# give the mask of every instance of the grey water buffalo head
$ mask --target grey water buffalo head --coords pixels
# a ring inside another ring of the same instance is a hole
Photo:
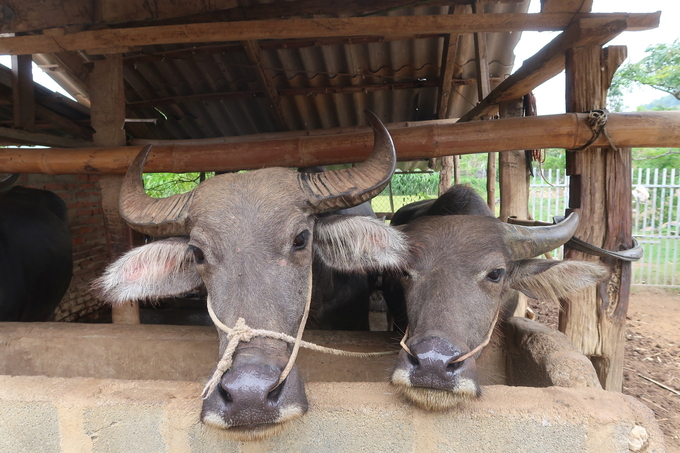
[[[270,168],[242,173],[219,175],[205,181],[193,191],[163,199],[150,198],[144,192],[141,174],[149,149],[139,154],[126,175],[120,198],[120,211],[127,223],[138,231],[154,236],[171,237],[130,251],[111,266],[95,285],[102,298],[115,304],[130,300],[165,297],[184,293],[204,283],[216,317],[227,326],[234,326],[243,317],[248,326],[296,336],[310,292],[313,253],[317,254],[327,265],[347,271],[376,270],[398,265],[407,247],[399,234],[375,219],[351,216],[317,216],[323,213],[358,205],[378,194],[388,182],[394,170],[396,161],[393,143],[386,129],[374,115],[367,112],[375,137],[374,149],[368,159],[357,167],[315,174],[298,173],[292,169]],[[256,337],[237,346],[231,367],[219,378],[219,383],[204,399],[201,418],[206,424],[225,429],[236,439],[264,438],[278,431],[285,422],[299,417],[307,411],[307,402],[300,372],[295,366],[282,383],[277,382],[293,348],[288,343],[264,337]],[[228,336],[218,329],[221,355],[228,344]]]
[[[410,263],[398,280],[408,317],[408,338],[405,349],[401,351],[390,381],[411,401],[427,409],[442,410],[456,407],[466,400],[477,397],[481,394],[476,367],[477,347],[484,344],[497,321],[512,314],[519,290],[531,298],[554,299],[597,282],[607,273],[603,266],[585,262],[530,259],[558,247],[572,237],[578,222],[578,214],[573,214],[562,223],[544,227],[524,227],[506,224],[491,216],[463,215],[425,216],[400,227],[409,239],[411,246]]]

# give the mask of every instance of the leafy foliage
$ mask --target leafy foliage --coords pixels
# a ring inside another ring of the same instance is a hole
[[[438,190],[438,181],[439,183],[438,173],[432,172],[424,172],[422,173],[418,173],[402,174],[396,173],[394,178],[392,180],[392,191],[393,195],[420,195],[424,196],[429,195],[436,195]]]
[[[609,104],[612,110],[620,112],[623,105],[622,97],[625,90],[630,91],[634,86],[645,85],[670,94],[680,100],[680,40],[676,40],[673,44],[657,44],[647,48],[647,55],[637,63],[631,63],[624,65],[615,73],[609,93]]]
[[[156,198],[163,198],[175,194],[187,192],[198,186],[200,179],[200,173],[182,173],[178,174],[172,173],[147,173],[142,176],[147,194]],[[207,173],[205,178],[214,176],[214,173]]]

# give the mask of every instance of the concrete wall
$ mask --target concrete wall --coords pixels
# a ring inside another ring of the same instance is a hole
[[[306,381],[310,410],[302,419],[286,426],[283,432],[265,441],[244,443],[230,441],[224,431],[206,427],[199,420],[201,390],[217,359],[217,338],[214,328],[169,326],[47,323],[0,323],[0,452],[239,452],[282,451],[319,452],[389,451],[394,452],[629,452],[629,442],[640,441],[645,452],[665,452],[663,437],[650,410],[634,398],[592,387],[600,385],[589,361],[575,353],[562,334],[525,320],[510,320],[503,333],[504,343],[496,336],[482,354],[479,365],[482,382],[505,381],[506,376],[516,385],[566,385],[574,388],[538,388],[485,385],[482,398],[468,403],[465,408],[447,413],[428,413],[405,402],[386,381],[394,358],[358,359],[323,355],[302,350],[297,361]],[[397,350],[398,338],[387,332],[307,332],[304,338],[323,345],[361,351]],[[503,355],[505,342],[510,354]],[[520,374],[513,360],[523,368]],[[506,374],[505,359],[510,356]]]
[[[360,452],[524,452],[529,453],[568,452],[629,453],[629,441],[646,435],[646,453],[664,452],[663,438],[650,410],[636,400],[618,393],[589,388],[533,388],[494,386],[486,387],[482,398],[461,411],[450,413],[427,413],[404,402],[387,383],[312,383],[307,386],[311,410],[300,420],[291,423],[280,433],[265,441],[242,443],[230,441],[223,431],[206,427],[199,422],[201,384],[196,382],[103,380],[79,378],[15,377],[0,376],[0,451],[17,453],[30,452],[107,452]]]

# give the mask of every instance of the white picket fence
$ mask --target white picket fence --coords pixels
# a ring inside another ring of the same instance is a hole
[[[680,275],[677,263],[679,253],[680,229],[680,173],[673,169],[638,169],[632,174],[633,210],[633,235],[643,247],[645,252],[644,257],[632,265],[632,284],[665,287],[680,287]],[[545,181],[540,175],[536,168],[531,183],[529,207],[535,220],[550,221],[554,215],[563,215],[568,204],[568,178],[563,170],[544,170]]]

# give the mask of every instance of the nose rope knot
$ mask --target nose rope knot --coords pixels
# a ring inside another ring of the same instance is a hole
[[[392,351],[363,353],[324,347],[301,339],[309,312],[311,301],[311,274],[308,292],[308,299],[296,337],[282,333],[261,329],[254,329],[247,325],[244,318],[238,318],[234,327],[228,327],[218,319],[214,312],[209,296],[207,300],[208,313],[216,327],[227,334],[228,344],[212,376],[203,389],[201,396],[204,400],[213,392],[219,383],[222,375],[230,368],[233,362],[233,355],[240,342],[248,342],[255,337],[267,337],[293,344],[293,349],[286,366],[282,372],[275,388],[279,386],[286,378],[290,372],[296,359],[299,348],[302,347],[324,353],[343,356],[363,358],[385,356],[395,354],[399,351]]]

